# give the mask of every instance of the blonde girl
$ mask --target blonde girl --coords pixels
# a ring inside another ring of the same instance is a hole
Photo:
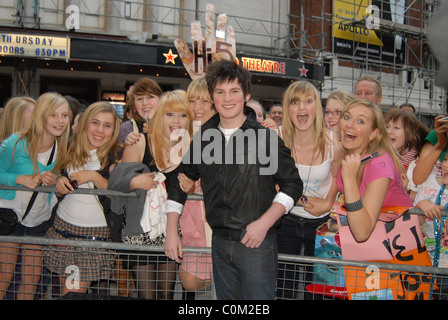
[[[203,201],[187,200],[179,219],[180,228],[182,236],[182,247],[211,247],[211,230],[205,218],[205,209]],[[200,255],[191,253],[184,253],[182,261],[179,267],[179,278],[184,289],[188,291],[195,291],[211,286],[212,268],[211,256],[206,254]],[[197,78],[191,82],[188,88],[187,93],[189,108],[193,115],[194,123],[194,131],[198,131],[201,126],[217,113],[212,103],[205,78]],[[190,192],[196,194],[202,194],[202,190],[200,186],[200,181],[194,182],[187,178],[182,172],[179,176],[180,185],[185,192]]]
[[[23,96],[18,97],[14,97],[8,100],[7,104],[5,105],[5,109],[2,116],[0,120],[0,143],[12,134],[24,130],[30,121],[32,112],[35,106],[36,102],[35,100],[29,97]]]
[[[112,105],[107,102],[96,102],[88,107],[80,118],[79,127],[74,136],[63,167],[65,174],[57,179],[56,188],[64,196],[59,202],[56,211],[56,216],[53,224],[47,233],[47,237],[55,239],[110,241],[111,237],[105,216],[110,208],[110,198],[104,196],[71,194],[76,188],[107,189],[108,179],[111,170],[118,160],[118,154],[119,148],[117,144],[120,122],[119,118]],[[75,265],[79,268],[80,285],[78,289],[72,286],[64,285],[61,290],[62,296],[69,291],[85,293],[91,282],[108,278],[113,268],[113,255],[106,251],[99,249],[90,249],[65,246],[63,250],[52,249],[44,252],[44,256],[47,268],[63,278],[67,277],[67,267]]]
[[[66,99],[59,94],[50,92],[42,95],[38,98],[31,116],[31,121],[24,131],[12,135],[2,142],[0,149],[0,184],[12,186],[22,186],[33,189],[41,184],[45,186],[50,186],[54,184],[58,173],[66,157],[67,143],[70,132],[69,124],[72,116]],[[0,247],[0,299],[3,298],[12,278],[19,251],[23,247],[22,281],[18,290],[17,299],[32,299],[42,271],[40,246],[31,245],[22,245],[15,243],[2,243]],[[38,193],[33,205],[27,216],[11,234],[17,236],[29,235],[36,236],[43,236],[50,218],[53,196],[47,193]],[[0,207],[11,210],[21,219],[30,200],[31,192],[0,190]]]
[[[404,171],[399,155],[388,134],[381,109],[376,105],[364,99],[356,99],[347,105],[341,117],[339,129],[339,136],[345,151],[345,155],[337,181],[339,190],[344,193],[347,210],[347,217],[352,235],[357,242],[366,242],[376,227],[381,208],[391,206],[407,206],[412,207],[412,203],[405,191],[402,184],[401,175]],[[365,164],[361,164],[361,159],[376,152],[381,155]]]
[[[168,191],[171,178],[189,144],[192,133],[192,114],[188,107],[186,91],[176,90],[163,94],[156,111],[149,124],[150,134],[140,134],[140,138],[135,144],[129,145],[125,148],[122,159],[122,163],[131,162],[140,162],[146,165],[152,172],[163,170],[166,177],[165,184]],[[138,263],[131,258],[128,267],[133,270],[139,291],[139,297],[147,299],[171,299],[176,275],[176,264],[168,259],[161,261],[153,261],[153,257],[148,256],[146,260],[140,257]],[[163,234],[153,239],[146,233],[133,236],[123,235],[123,242],[151,245],[162,245],[166,242]],[[130,181],[130,189],[140,189],[147,190],[154,187],[153,180],[154,174],[150,172],[138,175]]]
[[[334,177],[337,173],[342,155],[342,150],[337,140],[337,136],[325,126],[322,106],[317,90],[311,83],[304,81],[297,81],[289,86],[283,95],[283,115],[281,135],[286,145],[290,150],[300,176],[303,182],[304,187],[302,196],[299,201],[284,218],[278,234],[278,241],[279,253],[314,256],[316,229],[328,220],[330,211],[336,196],[337,191]],[[278,298],[292,298],[294,292],[293,281],[295,276],[293,272],[280,273],[280,278],[286,278],[284,289],[278,291]]]
[[[336,90],[332,92],[327,98],[324,115],[325,115],[325,123],[329,129],[336,132],[338,125],[340,116],[344,108],[349,102],[355,98],[353,94],[349,92],[341,90]]]

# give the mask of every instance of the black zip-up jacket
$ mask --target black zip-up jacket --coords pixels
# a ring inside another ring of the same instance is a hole
[[[257,122],[254,111],[250,107],[245,107],[246,120],[237,132],[233,133],[227,144],[225,137],[218,127],[220,120],[219,113],[215,114],[209,121],[201,126],[200,130],[194,137],[189,149],[178,168],[178,172],[184,172],[189,179],[196,180],[201,179],[207,221],[216,234],[237,231],[235,238],[239,238],[241,232],[250,223],[262,216],[272,204],[273,200],[277,193],[276,185],[280,186],[279,190],[292,198],[296,204],[302,193],[303,185],[290,153],[290,149],[286,147],[275,131],[266,128]],[[177,178],[174,174],[168,194],[168,199],[184,204],[187,196],[180,188]]]

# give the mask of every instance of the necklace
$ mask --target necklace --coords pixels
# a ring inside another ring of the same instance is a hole
[[[311,164],[310,164],[308,172],[308,176],[306,182],[305,189],[304,187],[303,192],[299,199],[302,203],[306,204],[308,199],[306,195],[302,194],[306,191],[309,181],[310,173],[311,171],[314,158],[314,151],[313,151],[311,160]]]

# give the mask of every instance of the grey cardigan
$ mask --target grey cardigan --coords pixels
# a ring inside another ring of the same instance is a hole
[[[111,210],[119,215],[126,214],[126,223],[124,229],[124,235],[131,236],[144,233],[140,223],[141,218],[143,213],[147,190],[138,189],[133,191],[137,194],[137,197],[121,197],[117,196],[111,197]],[[141,163],[135,162],[127,162],[123,163],[119,163],[112,171],[108,182],[108,190],[118,191],[126,193],[131,192],[130,187],[130,183],[133,178],[144,173],[150,172],[147,166]]]

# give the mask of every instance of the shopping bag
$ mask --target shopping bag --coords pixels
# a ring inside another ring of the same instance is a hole
[[[338,213],[337,218],[343,259],[350,260],[371,262],[367,268],[356,268],[345,266],[344,270],[345,282],[349,299],[394,300],[404,300],[425,299],[429,298],[431,275],[411,272],[382,270],[375,266],[377,262],[393,264],[428,266],[432,265],[423,240],[423,236],[420,228],[418,216],[407,213],[408,208],[402,207],[391,207],[383,208],[376,226],[368,240],[364,242],[358,242],[354,239],[349,227],[345,209],[339,204],[335,204],[334,211]]]

